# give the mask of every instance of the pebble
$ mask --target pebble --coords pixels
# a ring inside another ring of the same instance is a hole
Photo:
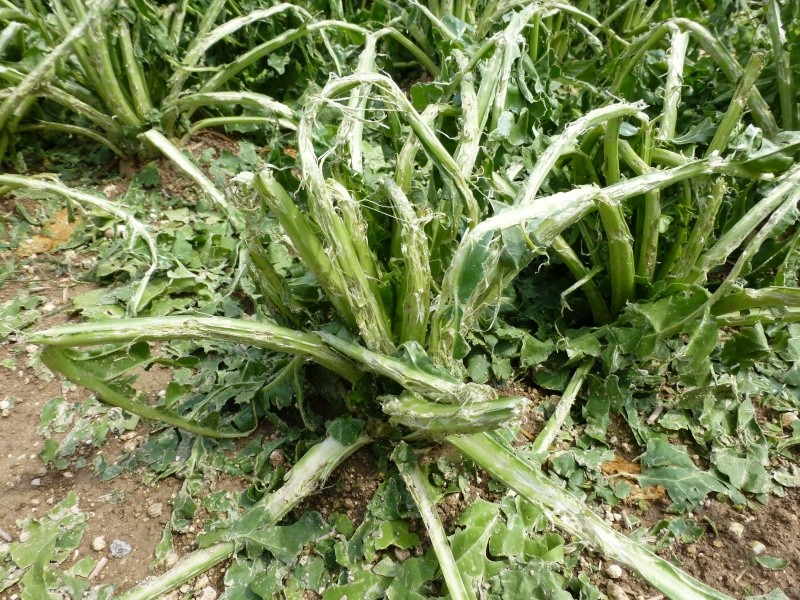
[[[1,401],[0,402],[0,410],[7,410],[11,408],[11,406],[10,401],[9,401],[5,399]]]
[[[610,581],[606,588],[606,592],[610,600],[629,600],[629,596],[626,591],[618,585]]]
[[[106,542],[104,536],[98,536],[92,539],[91,548],[95,551],[99,552],[103,551],[106,547]]]
[[[9,417],[10,415],[10,410],[6,409],[4,410],[0,410],[0,416],[5,417]]]
[[[163,512],[163,503],[158,503],[158,502],[149,505],[147,509],[147,513],[149,517],[154,518],[160,517]]]
[[[609,578],[614,579],[619,579],[623,574],[622,568],[618,565],[613,563],[608,565],[605,569],[605,573]]]
[[[42,485],[42,482],[40,478],[35,478],[31,480],[30,485],[34,487],[38,487]]]
[[[786,412],[781,414],[781,421],[782,427],[786,428],[790,428],[794,421],[798,420],[798,413],[790,411],[791,412]]]
[[[394,552],[395,556],[400,563],[404,562],[410,558],[411,554],[409,550],[395,547]]]
[[[753,541],[750,546],[752,550],[755,555],[760,555],[764,553],[766,549],[765,545],[758,541]]]
[[[733,521],[728,525],[728,530],[736,539],[740,539],[743,535],[744,531],[744,525],[738,522]]]
[[[132,552],[132,548],[131,545],[124,541],[116,539],[112,541],[110,548],[111,553],[114,558],[122,558],[126,556]]]
[[[24,543],[30,538],[31,534],[29,531],[24,531],[20,533],[19,537],[19,541],[20,543]]]
[[[198,600],[217,600],[217,593],[215,589],[209,586],[203,588],[199,596],[198,595]]]

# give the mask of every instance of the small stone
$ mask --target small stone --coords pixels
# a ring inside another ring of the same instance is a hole
[[[194,584],[194,588],[199,590],[207,587],[210,585],[210,581],[207,575],[203,574],[197,579]]]
[[[753,541],[750,545],[752,550],[755,555],[760,555],[764,553],[766,549],[765,545],[758,541]]]
[[[62,472],[62,476],[66,479],[70,479],[74,477],[74,476],[71,472],[67,471]]]
[[[170,568],[174,566],[178,563],[180,558],[178,554],[174,550],[170,550],[167,554],[164,559],[164,563],[167,568]]]
[[[269,460],[273,467],[278,467],[286,465],[286,458],[284,453],[281,450],[277,449],[272,451],[269,457]]]
[[[132,548],[131,545],[124,541],[116,539],[112,541],[110,548],[111,553],[114,558],[122,558],[126,556],[132,552]]]
[[[91,548],[95,551],[99,552],[103,551],[106,547],[106,542],[104,536],[96,536],[91,542]]]
[[[609,578],[614,579],[619,579],[623,574],[623,569],[618,565],[613,563],[608,565],[605,569],[605,573]]]
[[[0,410],[0,416],[4,417],[5,418],[10,416],[10,410],[6,409],[7,410]]]
[[[34,487],[38,487],[42,485],[42,482],[40,478],[35,478],[31,480],[30,485]]]
[[[744,525],[738,522],[732,521],[728,527],[728,531],[737,539],[741,539],[744,533]]]
[[[400,563],[404,562],[410,558],[411,554],[409,550],[395,547],[394,552],[395,556]]]
[[[615,583],[609,582],[606,588],[606,592],[610,600],[629,600],[629,596],[625,590]]]
[[[712,543],[712,545],[716,548],[720,548],[724,547],[724,543],[720,540],[714,540]]]
[[[0,410],[7,410],[11,408],[10,400],[5,399],[1,401],[0,402]]]
[[[212,587],[208,586],[203,588],[198,597],[198,600],[217,600],[217,591]]]
[[[149,505],[147,509],[147,513],[149,517],[154,518],[160,517],[163,512],[163,503],[158,503],[158,502]]]
[[[789,411],[791,412],[786,412],[781,414],[781,423],[783,428],[790,428],[794,421],[798,420],[798,413],[793,411]]]
[[[29,531],[24,531],[20,533],[19,538],[19,542],[21,543],[25,543],[29,539],[31,535]]]
[[[697,546],[693,544],[692,544],[688,546],[687,545],[686,550],[687,554],[692,555],[696,555],[698,551]]]

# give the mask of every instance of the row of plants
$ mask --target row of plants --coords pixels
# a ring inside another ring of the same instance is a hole
[[[123,139],[161,153],[201,190],[224,219],[253,309],[240,319],[206,312],[145,317],[154,279],[165,262],[164,248],[131,210],[45,179],[1,173],[0,187],[45,191],[122,216],[132,228],[132,247],[150,252],[130,295],[129,317],[56,327],[30,335],[47,366],[129,413],[206,438],[242,438],[274,410],[268,399],[201,404],[189,393],[156,407],[135,396],[125,375],[150,357],[107,371],[110,356],[124,356],[144,342],[225,343],[264,349],[280,359],[261,382],[292,381],[293,398],[308,429],[320,431],[303,398],[305,370],[341,392],[323,438],[296,462],[288,476],[232,522],[201,537],[200,547],[167,573],[122,595],[128,600],[159,597],[240,551],[252,558],[269,548],[269,532],[349,455],[370,443],[389,453],[426,530],[447,592],[451,598],[477,598],[492,573],[485,551],[497,517],[489,510],[474,521],[478,558],[471,555],[458,535],[449,538],[435,507],[442,495],[418,460],[432,445],[450,445],[584,547],[627,567],[669,598],[729,598],[605,523],[593,509],[589,482],[560,480],[551,450],[574,414],[586,417],[585,437],[604,444],[611,416],[620,415],[644,450],[650,482],[664,484],[676,507],[696,507],[713,491],[738,505],[774,491],[790,477],[769,472],[769,455],[739,442],[765,437],[757,422],[743,413],[764,382],[744,376],[776,346],[794,367],[769,371],[770,392],[788,408],[798,403],[796,340],[798,314],[798,151],[794,6],[773,1],[728,15],[665,3],[625,2],[592,14],[590,3],[467,2],[383,3],[318,19],[296,4],[263,8],[224,20],[233,3],[213,2],[201,12],[143,5],[117,16],[114,43],[96,35],[110,3],[56,9],[57,31],[50,16],[17,21],[51,44],[45,58],[27,70],[3,67],[11,86],[4,101],[18,118],[0,121],[7,138],[46,123],[26,124],[29,112],[44,113],[88,91],[114,95],[99,67],[115,73],[131,114],[112,98],[92,96],[121,136],[97,122],[56,125],[121,149]],[[297,156],[279,152],[219,185],[180,151],[177,139],[207,126],[265,124],[270,118],[288,130]],[[292,80],[280,104],[256,91],[221,91],[275,50],[307,37],[317,31],[338,76],[300,91]],[[523,373],[562,396],[543,429],[530,444],[516,444],[519,419],[531,409],[527,398],[505,395],[492,385]],[[657,390],[672,385],[679,399],[665,402],[675,422],[724,396],[738,418],[711,425],[652,428],[642,415],[658,406]],[[126,46],[156,31],[169,35],[181,59],[148,78],[126,60]],[[264,25],[235,61],[220,62],[210,48],[245,26],[278,16],[301,24],[278,35]],[[382,41],[421,79],[406,90],[380,68]],[[701,473],[669,436],[682,430],[710,453],[711,471]],[[190,120],[195,110],[242,105],[258,114]],[[368,568],[352,565],[348,574],[369,579]]]

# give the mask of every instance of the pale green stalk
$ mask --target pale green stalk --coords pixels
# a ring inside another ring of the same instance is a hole
[[[293,324],[297,319],[290,308],[291,300],[291,295],[285,280],[276,270],[270,261],[267,252],[258,239],[260,232],[248,223],[247,249],[249,261],[248,270],[268,309],[277,318]]]
[[[700,24],[688,19],[677,18],[670,21],[683,29],[689,31],[702,47],[717,63],[727,78],[733,82],[738,81],[743,73],[742,67],[718,39]],[[754,87],[750,94],[748,103],[751,109],[754,119],[769,140],[775,137],[778,131],[777,124],[768,105],[758,90]]]
[[[363,140],[364,122],[366,118],[366,107],[371,87],[368,83],[351,89],[347,112],[344,111],[338,134],[347,139],[351,167],[355,173],[363,173]],[[358,61],[354,75],[372,74],[377,72],[376,57],[376,45],[379,33],[369,33],[366,38],[365,44]]]
[[[294,249],[302,259],[307,268],[313,273],[322,289],[346,325],[352,329],[356,329],[356,322],[346,295],[347,291],[341,272],[336,268],[320,242],[306,214],[300,211],[286,191],[269,171],[263,171],[254,179],[254,185],[271,212],[278,220],[291,242]]]
[[[202,130],[214,127],[222,127],[242,125],[277,125],[291,131],[295,131],[296,127],[293,122],[277,117],[237,116],[232,116],[228,117],[215,117],[204,119],[194,122],[191,126],[181,138],[178,145],[181,146],[193,135]]]
[[[657,556],[637,543],[613,529],[584,502],[568,492],[541,472],[539,467],[522,458],[495,434],[483,433],[466,436],[450,436],[446,440],[458,449],[468,458],[484,469],[495,479],[512,489],[543,512],[549,520],[579,540],[607,560],[616,562],[637,573],[652,586],[672,600],[734,600],[695,579],[668,561]]]
[[[310,18],[310,14],[301,7],[288,3],[282,3],[269,8],[255,10],[244,16],[232,19],[212,30],[200,31],[188,49],[179,69],[171,76],[167,82],[168,91],[165,103],[169,104],[174,102],[178,97],[191,72],[190,69],[194,68],[213,45],[242,28],[257,21],[267,19],[286,11],[294,11],[304,18]],[[205,22],[205,27],[212,25],[219,13],[212,10]],[[213,15],[213,21],[209,16]]]
[[[668,69],[664,92],[662,113],[657,136],[657,140],[662,142],[671,140],[674,136],[677,118],[677,111],[681,98],[681,90],[683,82],[683,73],[689,38],[687,31],[673,31],[669,54],[667,60]]]
[[[118,38],[122,52],[122,56],[129,85],[130,92],[136,112],[140,118],[146,119],[154,107],[151,101],[145,76],[140,62],[135,53],[128,24],[125,18],[120,18],[119,23]]]
[[[547,457],[551,446],[559,435],[575,401],[585,378],[595,364],[595,359],[589,357],[575,371],[560,400],[553,414],[531,445],[530,449],[537,458],[538,464],[542,464]]]
[[[173,413],[165,411],[141,401],[130,398],[120,393],[103,380],[82,367],[61,350],[51,347],[46,347],[40,355],[41,360],[50,370],[83,387],[94,392],[105,403],[123,410],[129,413],[151,421],[165,423],[200,436],[221,439],[229,439],[247,436],[250,432],[232,432],[222,431],[217,427],[206,427],[192,422]]]
[[[462,79],[460,88],[461,96],[461,130],[454,158],[462,174],[466,179],[470,180],[481,146],[481,134],[486,121],[481,122],[477,94],[475,89],[474,72],[467,72]],[[468,60],[465,54],[459,50],[454,50],[453,55],[460,70],[467,69]]]
[[[333,195],[324,178],[322,170],[317,161],[311,132],[315,122],[309,119],[309,113],[315,113],[311,108],[301,120],[298,135],[298,154],[303,173],[303,181],[308,191],[309,212],[330,251],[333,265],[340,272],[344,285],[343,300],[348,303],[359,333],[369,349],[391,354],[394,348],[390,319],[380,295],[376,293],[360,260],[349,231],[336,209]]]
[[[420,140],[412,131],[397,156],[395,172],[395,181],[402,191],[407,194],[411,189],[415,167],[417,166],[416,156],[420,146]],[[420,115],[420,119],[428,128],[432,128],[436,118],[443,108],[443,105],[433,104],[429,104]]]
[[[710,156],[715,153],[723,153],[737,125],[743,114],[749,98],[756,89],[755,85],[766,58],[766,52],[754,52],[751,56],[738,83],[728,108],[719,125],[715,134],[706,151],[706,157]]]
[[[83,39],[88,60],[95,72],[99,87],[94,90],[101,98],[112,115],[126,126],[137,128],[142,125],[142,120],[133,108],[129,101],[123,86],[123,82],[118,77],[119,69],[112,56],[113,47],[109,40],[105,30],[106,22],[101,23],[98,19],[94,19],[88,28]],[[77,0],[73,4],[79,4]]]
[[[621,118],[617,117],[609,120],[606,126],[603,144],[605,181],[608,186],[619,182],[621,178],[620,164],[619,159],[619,132],[621,125]]]
[[[40,86],[35,91],[20,102],[20,106],[16,107],[11,118],[16,119],[25,114],[26,110],[24,103],[30,99],[34,99],[34,94],[43,96],[85,118],[110,134],[117,136],[122,136],[122,126],[111,117],[102,113],[77,97],[48,83]],[[7,81],[17,87],[26,76],[17,70],[0,65],[0,79]],[[9,96],[14,93],[15,87],[10,90]]]
[[[711,313],[715,315],[723,315],[748,310],[770,307],[800,308],[800,287],[773,286],[759,289],[746,288],[726,295],[713,305]]]
[[[230,204],[225,196],[188,157],[162,134],[154,129],[145,132],[142,136],[174,163],[181,171],[198,185],[216,204],[220,206],[231,223],[236,230],[242,230],[244,224],[240,213]]]
[[[298,133],[301,163],[304,171],[304,181],[317,189],[322,178],[313,148],[312,132],[321,112],[336,96],[364,83],[369,83],[383,95],[388,103],[396,108],[400,116],[406,119],[431,159],[447,176],[456,188],[466,211],[470,222],[474,224],[479,219],[480,209],[467,182],[454,159],[444,147],[432,129],[424,121],[408,100],[405,93],[390,79],[382,75],[373,74],[367,75],[343,77],[329,82],[325,87],[309,104],[301,121]],[[462,212],[459,206],[455,218]]]
[[[701,160],[668,170],[656,170],[602,189],[594,186],[587,186],[539,198],[535,202],[511,207],[483,221],[463,237],[445,274],[438,303],[431,320],[431,333],[428,345],[433,361],[453,368],[457,339],[471,329],[473,322],[486,308],[490,300],[510,283],[519,272],[534,257],[532,252],[513,269],[499,266],[501,251],[499,233],[504,229],[525,226],[528,235],[537,248],[547,248],[557,235],[580,220],[596,207],[596,199],[601,195],[615,203],[701,175],[723,170],[728,166],[724,160],[716,159],[711,161]],[[479,284],[476,288],[462,289],[462,277],[478,277]]]
[[[795,167],[792,171],[785,175],[778,185],[773,188],[763,199],[754,206],[725,233],[699,258],[689,273],[684,279],[684,283],[697,283],[705,277],[711,269],[723,263],[750,235],[761,222],[768,217],[783,203],[785,198],[790,195],[797,197],[800,192],[800,167]]]
[[[710,193],[700,205],[697,219],[682,253],[682,259],[670,273],[670,277],[678,281],[686,280],[693,266],[697,264],[701,254],[708,244],[713,233],[716,218],[727,188],[726,180],[722,177],[718,177],[713,184]]]
[[[383,184],[394,211],[402,267],[400,292],[395,311],[395,323],[399,323],[398,340],[401,344],[412,340],[424,346],[427,335],[427,326],[430,310],[430,296],[433,283],[431,273],[429,248],[423,220],[419,217],[414,207],[397,184],[387,178]]]
[[[552,241],[551,248],[567,267],[579,283],[587,298],[595,322],[599,325],[611,322],[611,316],[605,301],[597,287],[590,277],[590,271],[583,263],[578,255],[562,236],[558,235]]]
[[[543,10],[538,3],[531,3],[519,12],[512,15],[508,25],[500,35],[496,52],[502,50],[502,57],[498,73],[491,76],[497,78],[495,89],[492,100],[492,114],[490,130],[496,129],[500,117],[506,108],[506,97],[508,93],[513,64],[521,55],[520,41],[522,32],[534,15]],[[481,130],[485,122],[481,121]]]
[[[797,97],[795,92],[789,52],[787,52],[785,47],[787,43],[786,35],[781,21],[779,0],[769,0],[766,9],[767,22],[777,73],[777,83],[781,109],[781,122],[784,130],[791,131],[795,129],[795,124],[798,120],[797,113]]]
[[[379,294],[378,284],[382,278],[382,274],[373,252],[370,246],[368,236],[368,224],[362,212],[360,203],[354,198],[346,187],[334,179],[327,179],[326,185],[338,211],[341,215],[342,221],[349,234],[350,240],[359,263],[373,289],[373,294]]]
[[[185,95],[174,103],[174,109],[188,114],[201,107],[222,105],[223,106],[239,105],[256,110],[261,110],[292,123],[296,120],[295,113],[291,108],[264,95],[256,93],[236,91],[232,92],[203,92]]]
[[[141,237],[147,245],[150,255],[150,266],[139,283],[130,301],[130,310],[134,315],[139,309],[150,279],[158,264],[158,254],[155,240],[146,227],[139,221],[125,208],[116,203],[86,192],[72,189],[60,184],[32,177],[7,174],[0,174],[0,185],[19,187],[52,193],[65,197],[82,205],[86,204],[113,215],[124,221],[133,233],[130,242],[131,249],[137,236]]]
[[[609,120],[609,125],[620,118],[626,116],[636,116],[642,119],[647,119],[641,112],[645,105],[638,103],[621,103],[607,106],[591,111],[572,122],[558,137],[551,141],[548,147],[537,162],[524,185],[520,190],[514,202],[515,205],[520,206],[528,205],[534,201],[541,186],[560,157],[566,152],[572,149],[578,137],[588,130]],[[607,136],[611,135],[607,131]]]
[[[750,309],[747,314],[733,313],[715,316],[718,325],[726,327],[742,327],[751,326],[757,323],[764,325],[777,323],[783,325],[790,323],[800,322],[800,309],[793,307],[782,307],[778,308]]]
[[[796,221],[799,215],[797,205],[800,198],[800,188],[796,188],[769,217],[764,225],[758,232],[747,244],[729,272],[707,301],[692,313],[679,321],[672,324],[656,334],[661,338],[679,332],[684,324],[701,315],[706,308],[713,307],[715,303],[723,299],[728,293],[760,248],[764,241],[774,236],[787,226],[787,220]]]
[[[307,451],[288,473],[284,483],[279,489],[265,497],[245,512],[238,523],[245,520],[252,521],[254,528],[263,529],[275,525],[304,499],[320,487],[335,469],[348,457],[371,441],[368,437],[362,436],[346,447],[330,436]],[[192,552],[164,574],[146,581],[120,596],[117,600],[151,600],[162,597],[232,556],[236,553],[239,543],[234,539]]]
[[[427,531],[445,581],[451,600],[474,600],[476,596],[473,591],[465,583],[458,568],[443,526],[436,509],[436,503],[431,496],[430,487],[423,473],[418,466],[412,448],[402,441],[392,453],[392,457],[397,466],[403,480],[416,505]]]
[[[328,28],[336,28],[357,33],[366,36],[368,31],[357,25],[335,20],[325,20],[314,23],[303,24],[300,28],[288,30],[238,56],[200,86],[200,92],[206,92],[215,91],[240,72],[264,57],[306,35]]]
[[[352,360],[365,369],[401,384],[407,391],[418,394],[433,401],[453,404],[468,405],[472,403],[481,404],[497,397],[497,392],[489,386],[472,383],[464,383],[445,371],[433,372],[393,357],[373,352],[357,344],[343,339],[321,330],[317,335],[328,345],[339,353]],[[412,342],[406,346],[421,354],[421,348]]]
[[[609,252],[609,271],[611,278],[612,295],[611,308],[612,313],[619,313],[629,301],[633,301],[635,297],[635,261],[633,251],[633,240],[622,210],[621,202],[613,200],[601,193],[597,199],[598,209],[608,242]]]
[[[397,396],[386,396],[380,398],[383,412],[390,417],[392,422],[412,429],[415,433],[434,437],[453,434],[472,433],[491,430],[507,424],[520,418],[525,408],[526,402],[525,397],[502,397],[466,402],[462,404],[446,404],[429,401],[417,395],[405,392]]]
[[[659,221],[661,216],[660,195],[660,190],[652,190],[645,195],[642,217],[641,237],[638,260],[636,266],[636,275],[652,282],[654,275],[658,256],[659,238]],[[627,141],[621,140],[619,144],[620,153],[628,166],[639,176],[653,169],[645,161],[635,153]]]
[[[119,344],[144,341],[200,340],[207,339],[248,345],[307,357],[352,381],[358,381],[362,374],[352,363],[327,347],[316,334],[292,330],[269,323],[219,317],[178,316],[141,318],[58,326],[32,335],[28,340],[33,343],[57,347],[70,347],[109,344]]]
[[[23,29],[24,25],[21,22],[13,21],[7,24],[0,33],[0,59],[2,59],[7,48],[16,38],[18,33]]]
[[[117,145],[98,133],[84,127],[62,123],[44,121],[17,126],[14,130],[19,133],[34,131],[54,132],[85,137],[93,140],[107,147],[119,157],[125,157],[126,155]]]

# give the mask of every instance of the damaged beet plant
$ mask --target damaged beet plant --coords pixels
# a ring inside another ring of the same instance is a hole
[[[669,598],[728,598],[617,531],[544,473],[541,466],[595,358],[586,352],[572,357],[577,366],[559,407],[530,450],[511,448],[514,424],[525,409],[525,399],[501,396],[492,386],[471,381],[467,362],[477,335],[490,328],[510,289],[524,277],[537,277],[528,266],[545,258],[566,268],[584,294],[590,335],[601,339],[609,330],[623,331],[634,315],[645,314],[650,323],[636,350],[686,331],[703,318],[733,324],[759,317],[774,321],[795,319],[798,307],[797,288],[787,284],[794,263],[778,251],[773,259],[783,277],[757,289],[741,286],[766,242],[785,235],[796,245],[799,169],[791,159],[798,141],[792,132],[779,132],[769,106],[754,86],[769,56],[757,51],[742,67],[704,27],[677,19],[628,43],[564,5],[535,4],[505,13],[501,30],[480,44],[471,43],[464,30],[458,35],[432,11],[414,3],[433,31],[446,39],[439,79],[412,92],[413,103],[394,81],[376,72],[374,43],[369,34],[355,74],[333,79],[305,105],[297,130],[297,171],[270,169],[239,176],[243,188],[232,202],[187,161],[180,167],[225,209],[247,247],[250,274],[261,308],[251,320],[198,316],[158,317],[63,326],[35,334],[30,341],[44,345],[44,363],[124,409],[215,437],[246,435],[229,426],[182,422],[188,418],[120,395],[112,383],[82,368],[71,347],[191,339],[254,345],[322,365],[347,384],[346,406],[359,420],[350,420],[298,462],[286,483],[165,575],[122,596],[129,600],[163,594],[239,550],[251,532],[275,523],[349,452],[377,437],[396,446],[392,456],[425,524],[451,598],[478,598],[480,579],[461,567],[442,526],[414,450],[435,442],[447,442],[540,510],[556,525],[596,552],[631,569]],[[575,53],[606,43],[612,103],[589,85],[582,96],[593,108],[572,111],[542,148],[530,136],[539,99],[523,86],[526,79],[540,75],[539,60],[570,60],[552,52],[558,24],[569,18],[580,24]],[[686,149],[676,142],[677,130],[697,125],[681,119],[681,83],[692,38],[729,78],[730,96],[713,118],[714,132]],[[662,105],[647,106],[627,79],[656,44],[665,44],[669,55]],[[720,229],[727,188],[744,184],[754,191]],[[535,158],[528,165],[512,150],[528,144]],[[709,281],[713,269],[727,262],[731,269],[715,281]],[[148,137],[168,155],[170,144],[151,131]],[[322,293],[311,301],[306,292],[309,279]],[[760,127],[747,126],[746,107]],[[476,16],[473,31],[490,25]],[[275,256],[293,257],[291,270]]]

